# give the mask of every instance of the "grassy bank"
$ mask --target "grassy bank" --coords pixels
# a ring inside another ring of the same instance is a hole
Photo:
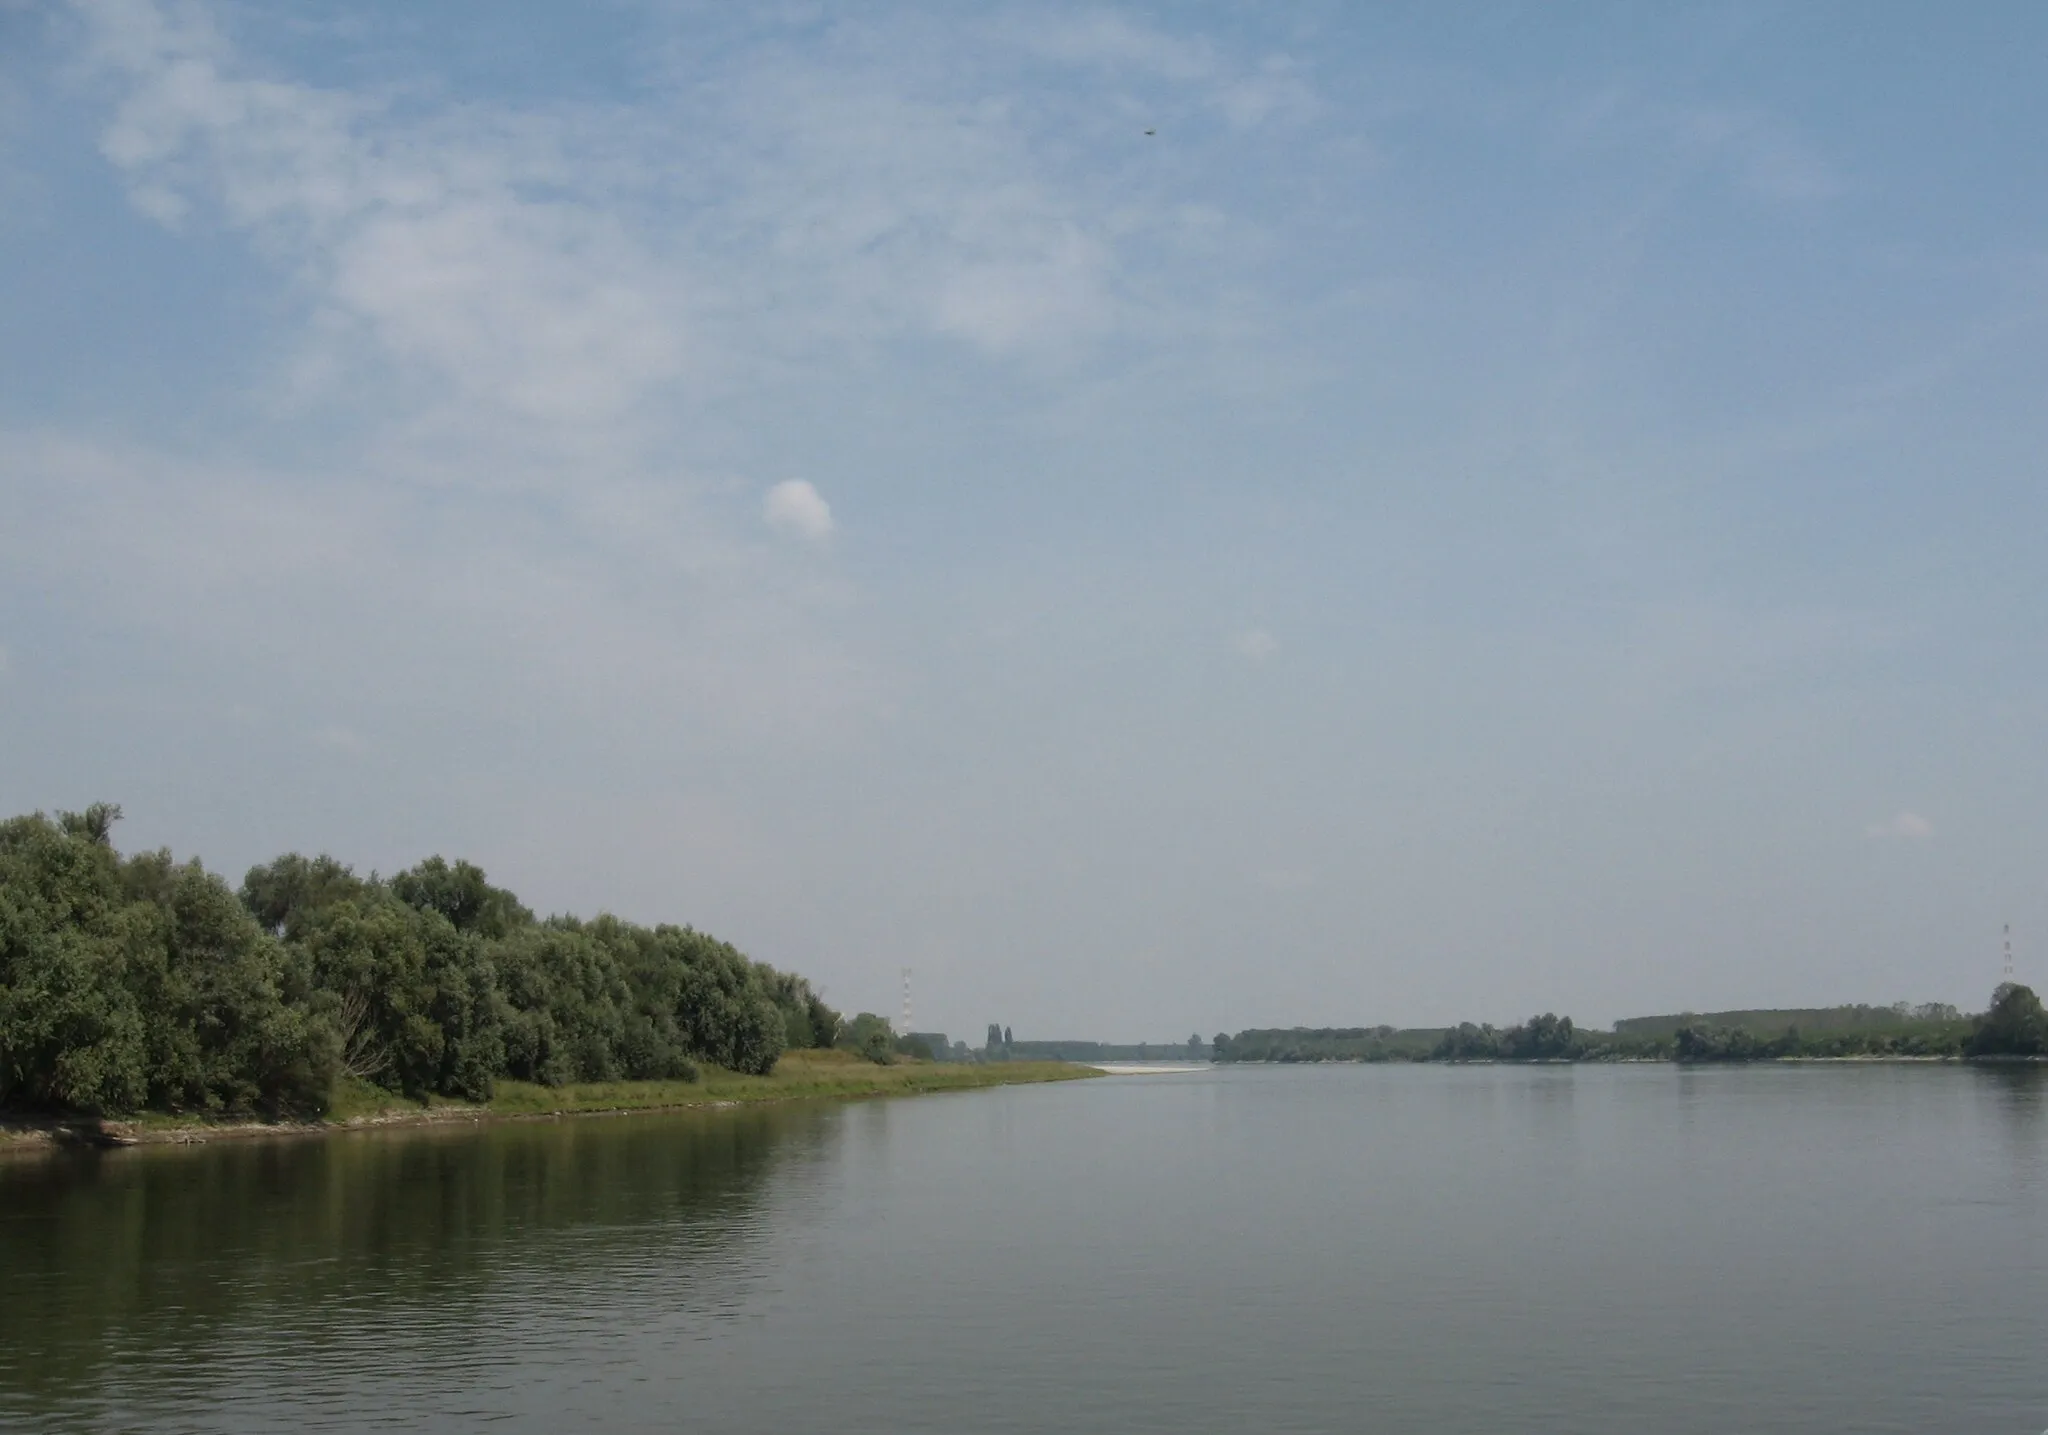
[[[501,1116],[520,1116],[671,1109],[786,1100],[879,1096],[1067,1080],[1099,1075],[1091,1069],[1053,1062],[968,1065],[905,1061],[882,1067],[846,1051],[802,1050],[785,1053],[768,1075],[752,1076],[706,1066],[699,1080],[584,1083],[550,1087],[509,1080],[499,1081],[494,1099],[480,1106],[436,1099],[425,1111]],[[363,1084],[338,1100],[333,1120],[342,1124],[422,1112],[422,1105]]]
[[[44,1119],[0,1120],[0,1151],[42,1149],[59,1144],[190,1142],[274,1134],[302,1134],[359,1127],[716,1107],[759,1102],[900,1095],[1082,1079],[1102,1074],[1092,1069],[1053,1061],[963,1065],[905,1061],[884,1067],[843,1051],[805,1050],[786,1053],[770,1073],[757,1077],[706,1066],[699,1081],[627,1081],[547,1086],[500,1080],[494,1100],[482,1104],[435,1097],[425,1102],[400,1097],[364,1082],[346,1083],[326,1121],[314,1123],[280,1123],[148,1113],[105,1121]]]

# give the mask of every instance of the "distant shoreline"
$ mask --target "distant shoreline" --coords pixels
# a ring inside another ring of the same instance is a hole
[[[214,1142],[333,1136],[341,1133],[582,1117],[718,1110],[808,1100],[845,1100],[1093,1079],[1108,1073],[1075,1063],[1025,1062],[974,1065],[910,1062],[882,1066],[840,1050],[788,1052],[769,1074],[755,1077],[708,1067],[699,1081],[582,1083],[553,1088],[507,1081],[489,1104],[436,1100],[425,1104],[362,1087],[329,1118],[309,1121],[141,1113],[122,1117],[0,1116],[0,1157],[97,1148],[210,1144]]]
[[[1821,1008],[1762,1008],[1673,1013],[1616,1020],[1609,1031],[1581,1027],[1568,1015],[1545,1012],[1504,1028],[1466,1021],[1451,1027],[1402,1029],[1391,1026],[1256,1028],[1216,1036],[1212,1049],[1218,1062],[1406,1061],[1451,1063],[1650,1060],[1702,1065],[1791,1060],[1978,1060],[2048,1056],[2048,1011],[2032,988],[2008,981],[1995,988],[1986,1011],[1970,1015],[1946,1003],[1853,1004]]]
[[[1106,1075],[1189,1074],[1213,1069],[1216,1064],[1211,1062],[1198,1063],[1093,1061],[1076,1063]]]
[[[1839,1056],[1810,1056],[1798,1055],[1688,1061],[1666,1056],[1628,1056],[1576,1058],[1527,1058],[1495,1057],[1454,1060],[1331,1056],[1298,1059],[1238,1059],[1223,1064],[1241,1066],[1351,1065],[1358,1066],[1484,1066],[1553,1067],[1633,1065],[1671,1066],[1690,1070],[1760,1066],[1803,1065],[1954,1065],[1979,1066],[2048,1064],[2048,1055],[1991,1054],[1974,1056],[1946,1055],[1859,1054]]]

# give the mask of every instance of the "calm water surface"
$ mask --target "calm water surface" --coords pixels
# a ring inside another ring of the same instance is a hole
[[[0,1162],[0,1428],[63,1431],[1010,1431],[2039,1432],[2048,1426],[2048,1072],[1920,1067],[1810,1067],[1691,1072],[1644,1068],[1236,1068],[857,1104],[367,1135]]]

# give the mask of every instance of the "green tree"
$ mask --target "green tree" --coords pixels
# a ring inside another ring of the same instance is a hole
[[[1465,1022],[1447,1031],[1430,1055],[1431,1060],[1457,1062],[1498,1060],[1504,1053],[1502,1034],[1490,1025]]]
[[[1580,1044],[1570,1016],[1560,1018],[1551,1012],[1534,1017],[1503,1034],[1500,1043],[1502,1055],[1515,1060],[1571,1060],[1579,1054]]]
[[[784,1049],[785,1029],[781,1010],[763,986],[757,966],[729,944],[692,929],[663,926],[655,930],[656,937],[682,969],[677,1009],[678,1023],[693,1054],[735,1071],[761,1075],[772,1069]]]
[[[696,1058],[754,1074],[770,1070],[788,1044],[837,1041],[844,1023],[804,979],[751,960],[731,945],[685,927],[644,928],[612,918],[536,920],[511,892],[492,886],[475,864],[433,857],[387,881],[358,875],[334,858],[288,854],[250,869],[237,894],[199,865],[158,851],[121,859],[110,836],[120,809],[103,803],[83,811],[0,822],[0,1105],[95,1112],[129,1111],[147,1103],[176,1110],[319,1110],[342,1075],[411,1094],[488,1098],[501,1075],[546,1082],[696,1076]]]
[[[840,1013],[829,1005],[814,991],[807,997],[808,1023],[813,1038],[812,1045],[819,1049],[829,1049],[837,1044],[843,1025],[843,1019]]]
[[[1995,991],[1989,1008],[1979,1021],[1967,1049],[1972,1056],[2027,1056],[2048,1055],[2048,1016],[2039,997],[2030,987],[2015,983],[2002,983]]]
[[[116,857],[105,835],[118,811],[101,805],[85,814],[60,814],[57,822],[37,814],[0,823],[0,1105],[105,1112],[137,1108],[148,1091],[147,1020],[134,982],[135,968],[147,962],[154,921],[122,898]]]
[[[304,959],[310,991],[308,1005],[331,1023],[339,1044],[343,1072],[413,1096],[437,1094],[487,1100],[505,1063],[501,1002],[491,948],[479,937],[457,931],[440,912],[412,907],[383,886],[335,884],[322,904],[297,906],[285,919],[286,944]],[[251,905],[245,883],[244,905]]]
[[[327,855],[309,859],[294,852],[251,868],[244,878],[240,891],[241,901],[257,922],[275,935],[290,939],[296,924],[337,903],[357,899],[376,884],[357,878],[350,868]]]
[[[141,990],[150,1017],[150,1100],[172,1110],[324,1109],[332,1077],[330,1040],[305,1009],[287,1009],[281,991],[287,960],[278,939],[261,929],[221,879],[192,862],[172,867],[167,852],[139,859],[161,882],[157,937]]]
[[[895,1057],[895,1035],[887,1020],[872,1013],[860,1012],[847,1022],[841,1045],[878,1064],[892,1064]]]
[[[100,802],[89,805],[80,813],[59,813],[59,826],[68,835],[79,837],[94,845],[112,850],[112,828],[122,819],[123,813],[120,805]]]
[[[408,905],[443,916],[457,931],[477,933],[488,938],[501,938],[533,921],[533,915],[509,892],[489,885],[483,870],[464,860],[450,864],[437,855],[394,877],[390,884],[393,894]]]
[[[84,813],[19,818],[0,826],[0,1103],[103,1112],[132,1110],[148,1102],[178,1110],[323,1110],[333,1076],[333,1038],[314,1012],[285,1001],[292,963],[277,939],[259,928],[218,878],[160,851],[121,861],[109,836],[119,808],[100,803]]]
[[[784,1014],[785,1046],[791,1049],[813,1048],[828,1049],[836,1043],[841,1016],[814,992],[808,980],[795,974],[782,972],[764,963],[756,963],[755,968],[763,988]]]

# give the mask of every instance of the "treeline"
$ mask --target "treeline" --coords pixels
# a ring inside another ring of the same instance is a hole
[[[341,1079],[358,1078],[407,1095],[487,1100],[502,1077],[547,1084],[620,1079],[695,1079],[700,1060],[752,1074],[769,1071],[786,1048],[835,1045],[846,1025],[804,979],[751,960],[731,945],[684,926],[643,927],[609,916],[539,918],[472,864],[432,858],[391,878],[363,877],[331,858],[288,855],[250,870],[240,888],[166,850],[121,856],[110,839],[120,809],[99,804],[81,813],[37,814],[0,822],[0,1107],[90,1113],[134,1111],[322,1113]]]
[[[1738,1010],[1703,1013],[1685,1013],[1627,1018],[1614,1022],[1615,1033],[1630,1037],[1674,1037],[1681,1027],[1710,1027],[1730,1030],[1781,1032],[1795,1028],[1806,1033],[1851,1031],[1896,1034],[1922,1032],[1934,1026],[1967,1027],[1970,1019],[1951,1004],[1898,1002],[1890,1005],[1852,1004],[1825,1008]]]
[[[1211,1044],[1195,1033],[1184,1043],[1172,1042],[1109,1043],[1084,1040],[1014,1040],[1009,1027],[989,1024],[987,1041],[980,1054],[982,1060],[1097,1062],[1104,1061],[1128,1062],[1206,1060],[1211,1057]]]
[[[1607,1033],[1576,1027],[1570,1017],[1547,1013],[1506,1028],[1468,1022],[1446,1029],[1348,1028],[1253,1029],[1214,1038],[1214,1058],[1223,1062],[1408,1062],[1673,1060],[1686,1063],[1885,1056],[1905,1057],[2010,1058],[2048,1056],[2048,1018],[2037,995],[2023,984],[1999,986],[1986,1013],[1968,1017],[1947,1005],[1836,1008],[1789,1012],[1755,1011],[1627,1019]]]
[[[1329,1061],[1374,1062],[1426,1060],[1443,1034],[1442,1030],[1402,1029],[1384,1025],[1375,1027],[1331,1028],[1251,1029],[1232,1035],[1217,1033],[1212,1044],[1213,1059],[1219,1062],[1267,1062],[1296,1063]]]
[[[1957,1057],[1991,1059],[2048,1056],[2048,1017],[2037,994],[2027,986],[2010,982],[1996,988],[1986,1013],[1966,1018],[1951,1007],[1859,1009],[1891,1016],[1813,1030],[1794,1024],[1775,1033],[1711,1021],[1681,1025],[1673,1034],[1674,1059],[1692,1063],[1865,1056]]]
[[[1255,1029],[1215,1038],[1216,1060],[1294,1063],[1323,1061],[1378,1062],[1566,1061],[1668,1058],[1671,1043],[1623,1038],[1577,1028],[1570,1017],[1546,1013],[1506,1028],[1467,1022],[1451,1028],[1400,1029],[1396,1027]]]

